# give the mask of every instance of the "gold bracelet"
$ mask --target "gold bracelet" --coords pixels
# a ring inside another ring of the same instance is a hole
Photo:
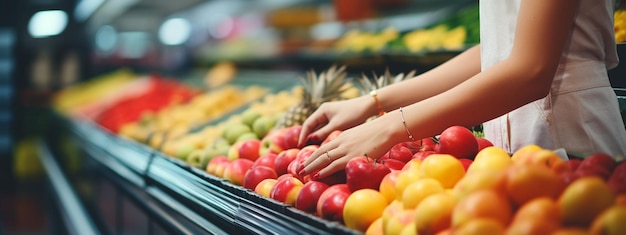
[[[377,115],[381,116],[385,114],[385,112],[382,107],[381,103],[379,101],[377,94],[377,90],[372,90],[370,93],[370,95],[374,98],[377,109],[379,112],[379,114]]]
[[[399,110],[401,116],[402,122],[408,135],[409,139],[412,139],[410,140],[415,141],[414,137],[413,136],[408,128],[408,127],[405,120],[403,113],[403,107],[400,107]]]

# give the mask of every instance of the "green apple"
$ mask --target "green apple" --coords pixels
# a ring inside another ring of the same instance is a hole
[[[264,116],[260,116],[262,117],[257,118],[253,124],[252,127],[252,131],[259,137],[257,138],[262,138],[266,136],[269,131],[273,128],[276,122],[276,118],[272,117]]]
[[[222,137],[227,140],[229,144],[233,144],[238,140],[239,136],[245,133],[251,132],[251,128],[246,125],[242,123],[233,123],[233,124],[226,126],[223,132],[223,136]]]
[[[243,124],[248,125],[246,126],[252,127],[253,124],[255,120],[261,116],[262,115],[258,112],[252,109],[248,109],[242,113],[241,116]]]
[[[227,156],[230,148],[230,145],[226,144],[226,145],[219,144],[215,144],[215,145],[208,146],[208,147],[204,149],[208,158],[210,160],[218,156]]]
[[[248,140],[259,140],[259,137],[253,132],[247,132],[249,133],[244,133],[242,134],[237,138],[236,143],[238,142],[242,142]]]
[[[208,155],[208,152],[204,150],[195,150],[189,154],[186,161],[190,166],[195,167],[201,169],[205,169],[210,159]]]
[[[196,147],[194,144],[186,142],[182,143],[180,143],[176,151],[176,153],[175,157],[181,160],[186,161],[189,154],[194,151],[198,149]]]

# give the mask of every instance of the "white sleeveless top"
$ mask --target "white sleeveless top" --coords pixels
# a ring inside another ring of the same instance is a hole
[[[570,154],[580,156],[600,152],[615,155],[626,156],[626,133],[620,114],[616,96],[609,82],[607,70],[616,66],[618,62],[613,24],[613,0],[582,0],[575,22],[572,35],[566,45],[548,96],[528,104],[483,124],[486,138],[511,153],[526,145],[535,144],[548,149],[564,148]],[[482,71],[507,58],[512,48],[518,12],[522,0],[480,0],[481,57]]]

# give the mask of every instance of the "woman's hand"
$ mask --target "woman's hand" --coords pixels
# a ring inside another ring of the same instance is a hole
[[[331,102],[324,103],[303,123],[298,145],[302,147],[306,144],[307,141],[320,142],[326,138],[333,130],[344,130],[358,125],[365,122],[370,117],[375,114],[375,109],[373,105],[373,99],[368,96],[362,96],[353,99]]]
[[[304,163],[299,174],[303,176],[310,174],[320,169],[318,173],[312,176],[313,179],[321,179],[345,168],[349,160],[358,156],[365,156],[376,159],[382,156],[397,143],[404,140],[401,138],[407,138],[406,135],[397,135],[404,131],[400,118],[396,112],[393,112],[382,116],[376,119],[346,130],[333,140],[319,147]]]

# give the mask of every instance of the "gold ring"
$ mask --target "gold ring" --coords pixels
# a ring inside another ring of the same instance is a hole
[[[332,162],[332,160],[330,156],[328,151],[326,151],[326,157],[328,158],[329,162]]]

